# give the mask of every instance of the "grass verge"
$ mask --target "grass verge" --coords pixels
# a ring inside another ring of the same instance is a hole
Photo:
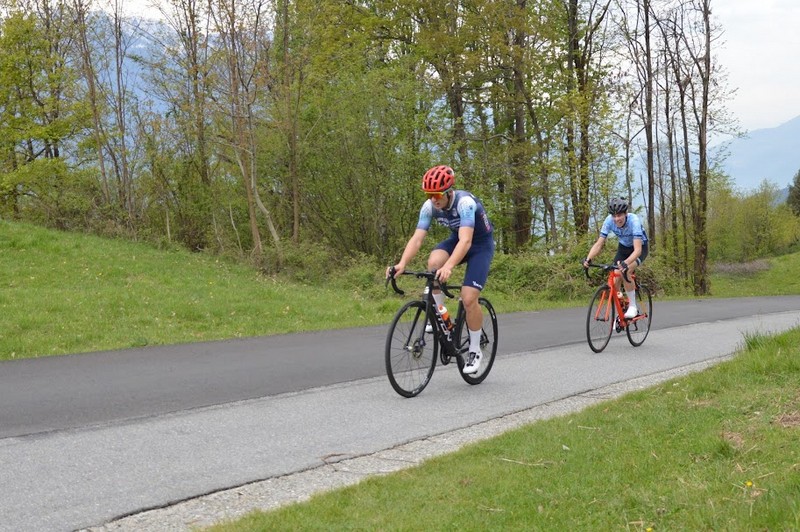
[[[250,267],[211,256],[178,250],[162,251],[145,244],[53,231],[27,224],[0,222],[0,343],[0,360],[287,333],[304,331],[387,324],[404,301],[382,285],[383,266],[362,261],[349,268],[335,266],[329,278],[300,281],[261,275]],[[566,257],[545,258],[497,256],[493,265],[493,276],[486,294],[500,313],[585,305],[593,291],[576,262]],[[728,269],[713,275],[710,283],[716,296],[797,294],[800,290],[800,253],[768,260],[768,267]],[[404,278],[401,284],[411,298],[417,293],[413,279]],[[661,290],[656,297],[676,297]],[[650,266],[658,270],[657,259]]]
[[[310,501],[266,513],[256,512],[238,521],[210,528],[216,532],[271,530],[795,530],[800,529],[800,446],[800,331],[796,330],[771,338],[758,336],[747,338],[747,348],[731,360],[716,367],[562,417],[536,423],[432,460],[420,466],[382,477],[374,477],[350,487],[313,497]]]
[[[145,244],[49,230],[37,226],[0,221],[0,332],[0,360],[268,335],[316,330],[387,324],[404,301],[382,285],[383,266],[365,263],[349,271],[336,271],[329,279],[304,282],[262,275],[251,267],[212,256],[179,250],[162,251]],[[568,301],[524,300],[513,296],[489,295],[503,311],[551,308],[576,303]],[[410,297],[418,293],[411,278],[402,281]]]

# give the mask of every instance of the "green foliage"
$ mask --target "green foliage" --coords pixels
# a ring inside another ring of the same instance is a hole
[[[384,290],[381,275],[385,268],[362,257],[340,258],[319,245],[303,245],[288,258],[295,269],[286,274],[265,276],[246,265],[201,253],[190,253],[183,248],[160,251],[149,245],[45,229],[38,226],[0,221],[0,268],[4,273],[0,304],[0,360],[124,348],[134,346],[190,342],[387,323],[398,307],[398,301]],[[97,316],[113,326],[98,326]]]
[[[15,9],[10,15],[0,21],[0,139],[0,192],[4,201],[4,210],[43,224],[58,227],[73,227],[86,222],[99,185],[90,165],[73,168],[69,150],[75,147],[89,124],[88,104],[84,101],[78,73],[69,58],[70,28],[66,22],[58,17],[41,19],[38,15],[24,13]]]
[[[510,297],[522,299],[540,298],[552,301],[588,297],[591,288],[585,280],[583,269],[579,262],[583,257],[578,253],[555,255],[527,252],[512,255],[501,253],[496,254],[492,264],[487,289],[496,290]]]
[[[317,242],[304,241],[287,247],[284,257],[283,269],[279,272],[298,282],[318,285],[325,283],[330,277],[331,273],[341,267],[341,262],[335,251]],[[279,273],[276,269],[273,273]]]
[[[800,264],[798,264],[799,253],[795,252],[768,259],[756,261],[749,263],[723,264],[715,264],[712,271],[711,282],[712,294],[717,297],[793,294],[800,293]]]
[[[28,192],[16,200],[16,213],[39,224],[64,229],[83,228],[96,216],[96,205],[94,201],[100,194],[98,183],[93,174],[87,171],[75,171],[68,168],[63,159],[44,158],[34,160],[3,176],[7,183],[14,183],[13,188],[21,188]]]
[[[414,0],[363,3],[301,0],[239,6],[231,24],[242,26],[227,39],[211,39],[200,27],[213,28],[219,6],[211,2],[183,20],[197,27],[162,26],[155,35],[138,35],[149,54],[122,56],[123,61],[135,61],[149,96],[133,99],[132,87],[115,87],[108,43],[89,43],[89,50],[78,49],[73,4],[53,4],[51,12],[36,13],[25,4],[3,21],[0,50],[0,192],[6,200],[1,212],[40,222],[55,212],[59,219],[46,222],[61,227],[83,227],[102,234],[126,234],[168,247],[177,242],[191,250],[249,259],[257,244],[249,223],[254,219],[266,254],[252,259],[277,272],[278,253],[273,247],[315,238],[345,257],[361,251],[385,261],[397,255],[415,224],[421,200],[419,177],[431,164],[446,163],[456,167],[459,187],[474,192],[487,206],[504,253],[556,248],[575,241],[585,214],[632,177],[620,175],[623,148],[630,140],[619,133],[618,98],[629,99],[605,53],[616,36],[613,27],[600,24],[590,32],[588,6],[578,4],[575,21],[557,3],[421,3]],[[89,121],[87,88],[75,69],[84,61],[83,51],[95,67],[98,93],[129,99],[126,153],[116,141],[104,144],[108,167],[129,160],[130,203],[121,209],[85,181],[93,176],[101,190],[116,186],[101,179],[96,153],[85,147],[120,134],[121,122],[106,102],[96,101],[101,128]],[[66,160],[81,183],[62,183],[75,197],[66,202],[63,190],[49,190],[41,197],[59,198],[60,204],[19,209],[18,202],[57,184],[42,178],[37,189],[25,188],[16,167],[46,155]],[[254,183],[266,210],[253,214],[233,145],[254,157]],[[576,30],[584,36],[576,53],[586,60],[578,70],[564,60],[563,51]],[[241,60],[240,85],[230,84],[231,49]],[[103,29],[89,16],[87,33],[105,41]],[[95,206],[77,204],[81,193],[93,199]],[[238,130],[231,122],[235,115],[249,124]],[[771,240],[758,233],[758,244],[781,246]],[[551,274],[552,292],[557,292],[558,277]]]
[[[800,170],[798,170],[794,177],[792,182],[789,187],[789,191],[787,199],[787,203],[790,207],[792,211],[796,216],[800,216]]]
[[[368,254],[358,253],[343,261],[342,267],[333,273],[333,285],[343,287],[350,287],[356,297],[368,298],[377,300],[385,298],[387,293],[384,284],[384,273],[387,266]]]
[[[743,262],[787,252],[800,241],[800,218],[794,215],[787,204],[778,202],[779,192],[774,185],[764,182],[757,191],[748,195],[734,193],[728,188],[715,189],[709,200],[708,234],[709,244],[709,259],[713,262]]]

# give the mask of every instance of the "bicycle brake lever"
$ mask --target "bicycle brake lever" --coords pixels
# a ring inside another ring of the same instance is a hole
[[[435,276],[437,270],[434,270],[431,272],[434,276],[434,282],[435,280],[434,287],[438,286],[438,287],[445,295],[447,297],[454,300],[455,296],[448,289],[447,284],[439,281]]]
[[[389,270],[389,275],[386,277],[384,286],[387,287],[390,281],[394,279],[395,273],[395,267],[391,266]]]
[[[444,285],[440,285],[440,288],[445,295],[449,298],[452,299],[456,297],[448,290],[448,288],[446,284]]]

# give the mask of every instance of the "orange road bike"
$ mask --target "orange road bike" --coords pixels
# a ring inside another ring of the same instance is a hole
[[[624,314],[628,306],[628,299],[623,286],[620,287],[621,292],[617,292],[616,285],[617,279],[623,275],[618,266],[610,264],[590,264],[590,267],[602,268],[604,272],[608,272],[607,283],[598,288],[592,298],[588,310],[586,326],[587,337],[590,348],[598,354],[605,349],[613,332],[621,333],[624,329],[631,344],[636,347],[640,346],[645,340],[649,332],[652,320],[652,296],[648,287],[639,283],[634,273],[630,273],[630,279],[635,283],[636,297],[636,305],[638,309],[638,315],[633,318],[625,319]],[[589,271],[585,268],[585,275],[589,278]]]
[[[422,272],[404,271],[403,274],[426,280],[421,298],[407,302],[396,314],[389,328],[386,341],[385,360],[387,375],[394,390],[403,397],[413,397],[421,393],[430,381],[438,358],[443,366],[455,359],[460,374],[464,381],[472,385],[480,384],[488,375],[493,365],[497,349],[498,327],[496,314],[492,305],[485,297],[479,297],[479,303],[482,307],[483,321],[480,344],[483,357],[478,372],[471,374],[462,373],[469,347],[469,332],[466,322],[466,311],[459,297],[456,318],[449,325],[437,310],[432,292],[435,280],[435,272]],[[460,286],[443,285],[439,287],[448,298],[455,298],[450,290],[460,290]],[[403,295],[404,291],[397,286],[393,269],[387,281],[398,294]]]

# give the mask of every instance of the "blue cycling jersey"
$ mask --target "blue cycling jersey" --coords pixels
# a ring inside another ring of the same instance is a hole
[[[434,219],[441,225],[448,227],[456,236],[460,227],[470,227],[474,228],[473,243],[480,243],[493,240],[493,229],[482,203],[471,193],[461,190],[456,190],[454,199],[449,209],[441,210],[435,208],[431,200],[426,200],[420,211],[417,229],[429,230],[431,224]]]
[[[616,235],[621,245],[628,247],[633,247],[633,243],[634,239],[642,239],[642,244],[646,244],[648,240],[640,219],[636,214],[628,212],[626,222],[622,227],[618,227],[615,223],[612,215],[608,215],[605,220],[600,231],[600,234],[603,238],[607,238],[610,232]]]

